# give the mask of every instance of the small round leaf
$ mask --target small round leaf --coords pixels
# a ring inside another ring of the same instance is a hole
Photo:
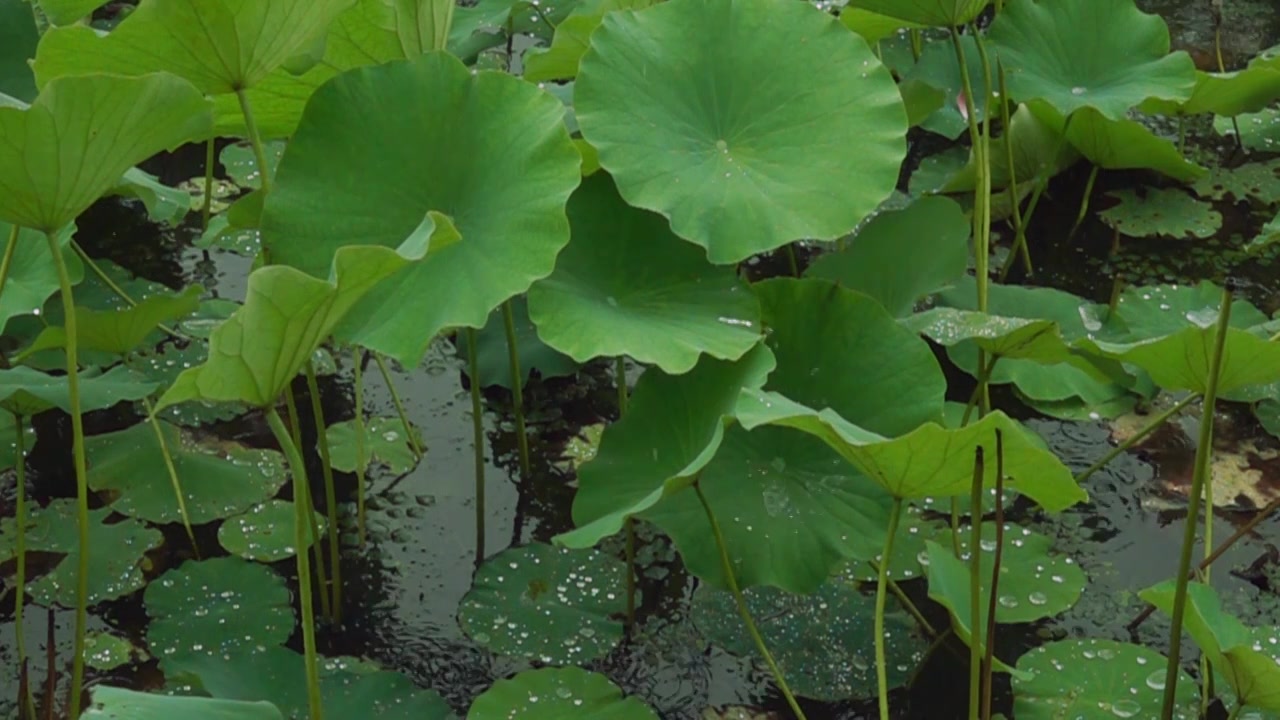
[[[234,555],[259,562],[276,562],[296,555],[295,538],[295,506],[293,502],[274,499],[254,506],[243,514],[227,519],[218,529],[218,539],[223,548]],[[327,520],[317,514],[317,522],[321,535],[327,529]],[[308,549],[314,541],[310,528],[304,528]]]

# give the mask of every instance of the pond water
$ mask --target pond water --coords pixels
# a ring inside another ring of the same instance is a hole
[[[463,360],[450,342],[440,341],[419,370],[391,373],[428,451],[424,461],[404,477],[373,476],[370,488],[370,542],[364,549],[348,543],[343,559],[346,593],[345,625],[321,633],[322,652],[366,657],[441,692],[459,712],[493,682],[530,665],[490,653],[464,636],[457,622],[458,604],[471,585],[475,534],[472,422]],[[1184,487],[1195,445],[1185,431],[1162,433],[1091,477],[1091,504],[1031,524],[1079,562],[1092,580],[1082,601],[1062,617],[1003,633],[999,644],[1012,655],[1048,637],[1087,636],[1132,640],[1124,624],[1140,609],[1131,592],[1174,574],[1181,533],[1178,488]],[[645,597],[634,638],[590,666],[654,707],[666,720],[698,720],[711,708],[750,707],[757,717],[789,717],[764,668],[708,644],[693,623],[690,610],[696,582],[681,566],[666,540],[644,531],[649,561],[642,587]],[[574,474],[563,457],[566,444],[586,426],[616,416],[609,367],[594,363],[573,379],[535,380],[526,392],[535,471],[523,478],[516,470],[514,424],[507,390],[487,388],[485,544],[489,555],[532,540],[544,541],[569,528]],[[249,261],[241,255],[218,250],[207,256],[191,246],[195,229],[162,230],[146,221],[136,207],[105,200],[81,223],[80,239],[93,255],[116,260],[136,273],[167,284],[202,282],[218,296],[240,299]],[[1277,615],[1275,545],[1280,544],[1280,521],[1270,520],[1233,548],[1219,563],[1213,580],[1244,622]],[[1049,230],[1037,246],[1038,273],[1030,282],[1047,283],[1105,302],[1111,281],[1104,273],[1081,272],[1081,260],[1111,243],[1109,230],[1090,222],[1075,239]],[[939,720],[964,717],[965,667],[945,648],[930,655],[910,688],[894,695],[900,717]],[[1110,424],[1029,418],[1028,422],[1075,471],[1087,467],[1108,451],[1114,430]],[[1280,39],[1280,15],[1264,0],[1229,3],[1240,19],[1226,24],[1227,57],[1247,57]],[[1176,44],[1202,59],[1213,41],[1205,1],[1145,0],[1139,4],[1168,17]],[[44,493],[66,494],[68,430],[56,419],[42,419],[31,465]],[[71,612],[32,608],[24,623],[34,682],[44,682],[50,621],[60,664],[70,653]],[[1280,483],[1275,441],[1244,420],[1222,440],[1224,447],[1250,446],[1267,482]],[[1041,210],[1044,227],[1069,228],[1085,178],[1077,169],[1054,184],[1054,195]],[[146,619],[138,594],[107,604],[93,625],[141,641]],[[326,418],[331,422],[351,418],[353,405],[350,358],[338,358],[339,373],[322,381]],[[392,394],[372,366],[366,369],[366,411],[369,416],[394,416]],[[96,676],[94,681],[148,688],[162,681],[152,662]],[[1256,282],[1249,292],[1267,309],[1280,294],[1280,278],[1268,267],[1251,267],[1244,273]],[[811,718],[874,718],[874,707],[864,703],[805,704]],[[215,425],[215,433],[262,446],[273,444],[261,422],[237,421]],[[166,183],[199,173],[199,154],[181,154],[152,164]],[[0,611],[0,667],[14,668],[10,587],[5,585]],[[945,612],[927,600],[919,579],[903,586],[934,622],[945,623]],[[16,676],[0,672],[0,718],[14,713]],[[1138,639],[1158,648],[1168,627],[1154,617],[1139,629]],[[13,515],[12,474],[0,479],[0,516]],[[185,550],[152,553],[155,573],[182,562]],[[90,432],[119,428],[120,417],[95,418]],[[1223,510],[1219,534],[1249,515]],[[1176,272],[1211,277],[1211,270],[1182,263]],[[182,532],[166,529],[167,548],[184,546]],[[1099,193],[1128,180],[1119,174],[1101,179]],[[344,478],[343,507],[351,508],[350,478]],[[1161,248],[1143,248],[1157,258],[1174,254]],[[292,563],[276,564],[287,575]]]

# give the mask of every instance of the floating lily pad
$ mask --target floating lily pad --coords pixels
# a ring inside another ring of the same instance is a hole
[[[82,717],[98,720],[170,720],[178,716],[190,720],[283,720],[279,709],[267,702],[245,702],[212,698],[182,697],[139,692],[106,686],[97,686],[92,691],[92,701]]]
[[[1018,720],[1055,720],[1068,717],[1078,720],[1114,720],[1118,718],[1158,717],[1163,700],[1167,659],[1158,652],[1142,646],[1102,639],[1071,639],[1051,643],[1033,649],[1019,659],[1017,668],[1028,675],[1013,679],[1014,711]],[[1194,681],[1183,671],[1177,690],[1174,718],[1188,720],[1199,717],[1199,695]]]
[[[136,646],[128,639],[106,632],[91,632],[86,635],[84,652],[86,665],[100,671],[108,671],[133,663],[148,660],[149,656],[146,651]]]
[[[981,653],[985,652],[988,622],[988,606],[990,595],[988,588],[986,603],[980,604],[979,611],[980,620],[978,631],[973,633],[971,586],[969,565],[955,555],[950,543],[945,546],[933,541],[927,541],[925,555],[927,560],[929,597],[948,609],[950,614],[952,631],[964,642],[972,647],[976,643]],[[997,656],[993,661],[994,671],[1007,672],[1015,676],[1027,677],[1026,673],[1015,669],[1005,663]]]
[[[573,99],[584,138],[599,150],[600,163],[615,179],[626,202],[668,216],[674,233],[705,248],[711,263],[733,263],[800,238],[834,239],[849,232],[892,191],[905,150],[906,114],[894,80],[863,40],[813,5],[772,0],[674,0],[642,11],[610,13],[591,37],[591,48],[582,59]],[[834,70],[830,73],[814,73],[816,66]]]
[[[172,424],[161,421],[160,426],[181,485],[190,523],[197,525],[239,514],[251,506],[275,495],[286,479],[283,456],[277,451],[247,448],[237,443],[207,439],[199,442]],[[178,522],[182,520],[171,479],[154,428],[144,421],[122,431],[87,438],[86,445],[89,467],[88,480],[91,488],[109,495],[112,509],[129,516],[159,524]]]
[[[1229,196],[1238,201],[1253,199],[1268,205],[1280,202],[1280,159],[1267,162],[1250,163],[1233,168],[1219,167],[1195,183],[1192,188],[1199,196],[1215,200],[1221,200]]]
[[[572,470],[577,471],[583,464],[592,460],[597,454],[602,434],[607,423],[593,423],[582,428],[577,435],[569,439],[566,444],[563,456],[568,462]]]
[[[403,422],[398,418],[373,417],[365,418],[363,447],[365,470],[374,463],[385,464],[392,474],[401,475],[411,470],[419,461],[413,452]],[[330,464],[333,469],[343,472],[355,472],[358,464],[358,431],[353,420],[329,425],[327,431],[330,453]]]
[[[1222,226],[1222,216],[1207,203],[1199,201],[1180,189],[1147,188],[1143,194],[1124,188],[1107,194],[1118,200],[1119,204],[1100,213],[1100,218],[1108,225],[1131,237],[1163,236],[1177,238],[1197,237],[1204,238],[1213,236]]]
[[[1116,315],[1121,322],[1115,325],[1123,332],[1101,336],[1108,340],[1131,342],[1158,338],[1192,327],[1215,323],[1223,297],[1223,289],[1208,280],[1195,285],[1159,285],[1126,287],[1116,303]],[[1231,306],[1230,327],[1246,329],[1268,322],[1268,317],[1246,300],[1236,297]],[[1112,329],[1109,323],[1102,331],[1109,333]]]
[[[144,603],[151,622],[147,629],[147,638],[151,653],[162,659],[199,653],[220,659],[226,654],[237,650],[281,644],[293,633],[295,622],[291,596],[283,578],[266,566],[235,558],[215,558],[202,561],[189,561],[159,577],[149,585],[144,595]]]
[[[579,717],[595,720],[657,720],[657,715],[641,701],[633,697],[624,698],[621,690],[605,676],[575,667],[528,670],[508,679],[499,680],[488,690],[476,698],[467,715],[467,720],[507,720],[514,717],[523,720],[557,720]]]
[[[193,654],[162,659],[161,664],[167,678],[181,680],[215,697],[244,701],[267,701],[278,707],[285,718],[306,718],[308,714],[307,686],[303,655],[283,647],[269,646],[256,649],[244,647],[227,655]],[[437,692],[420,688],[401,673],[379,670],[370,663],[349,658],[324,658],[320,666],[320,691],[326,715],[336,718],[378,718],[382,720],[454,720],[455,716]]]
[[[112,512],[109,508],[89,510],[89,546],[91,550],[89,577],[89,604],[122,597],[143,587],[146,583],[140,564],[145,561],[145,553],[162,545],[163,537],[160,532],[130,518],[110,524],[104,522]],[[57,499],[44,508],[33,509],[30,516],[32,524],[27,533],[26,546],[28,551],[64,553],[64,557],[50,572],[28,583],[28,592],[36,603],[43,605],[55,604],[73,608],[76,604],[76,583],[79,553],[76,502],[71,499]]]
[[[1043,98],[1067,117],[1080,108],[1093,107],[1110,119],[1122,119],[1128,110],[1149,98],[1184,100],[1190,97],[1196,84],[1195,65],[1185,51],[1171,54],[1168,28],[1161,17],[1141,12],[1133,3],[1110,0],[1026,0],[1011,4],[993,21],[988,40],[1006,70],[1009,94],[1020,103]],[[1054,43],[1046,43],[1043,38],[1055,38]]]
[[[229,552],[240,557],[261,562],[276,562],[294,556],[297,550],[294,544],[295,534],[295,507],[293,502],[275,499],[251,507],[243,514],[230,517],[218,528],[218,542]],[[317,514],[317,523],[322,536],[327,526],[327,519]],[[309,527],[305,529],[308,549],[314,541]]]
[[[663,216],[633,208],[622,200],[608,175],[599,173],[585,180],[568,202],[572,241],[558,256],[553,274],[535,284],[529,293],[529,313],[544,341],[582,363],[596,357],[627,356],[677,374],[689,371],[702,353],[723,359],[738,359],[760,339],[759,304],[734,268],[709,265],[705,252],[673,235]]]
[[[261,188],[261,175],[251,146],[246,141],[225,146],[218,157],[229,178],[241,188],[256,189]],[[269,177],[273,178],[281,157],[285,149],[285,143],[281,141],[268,141],[263,146]]]
[[[1245,148],[1253,151],[1274,152],[1276,147],[1280,146],[1280,109],[1268,108],[1255,113],[1243,115],[1235,119],[1235,125],[1230,117],[1217,117],[1213,125],[1218,133],[1225,136],[1233,135],[1238,124],[1240,135],[1240,142]]]
[[[835,577],[823,583],[813,595],[796,595],[770,588],[753,588],[746,591],[747,604],[765,640],[793,691],[804,697],[833,701],[875,697],[877,687],[874,648],[875,596],[842,577]],[[701,586],[694,596],[691,613],[699,629],[712,641],[739,656],[756,657],[756,647],[744,626],[731,593]],[[917,631],[914,620],[890,598],[885,612],[886,656],[890,689],[903,685],[924,656],[929,644]]]
[[[574,359],[546,343],[531,319],[525,296],[516,296],[510,300],[522,379],[527,380],[535,370],[542,379],[571,376],[581,367]],[[510,389],[512,377],[509,349],[502,310],[494,310],[476,334],[478,374],[482,387],[498,386]],[[471,349],[466,333],[458,332],[457,337],[458,359],[468,362],[463,367],[464,372],[469,372],[469,360]]]
[[[621,640],[623,628],[618,618],[626,611],[625,564],[596,550],[569,550],[539,543],[510,549],[488,559],[477,571],[472,587],[463,600],[458,614],[461,627],[474,641],[494,651],[515,656],[536,658],[543,662],[583,662],[604,655]]]

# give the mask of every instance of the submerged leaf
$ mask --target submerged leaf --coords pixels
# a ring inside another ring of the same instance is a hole
[[[476,698],[467,715],[467,720],[507,720],[514,717],[523,720],[560,720],[564,718],[581,717],[596,720],[657,720],[657,715],[636,697],[624,698],[621,690],[605,676],[576,667],[530,669],[507,679],[498,680],[491,688]]]

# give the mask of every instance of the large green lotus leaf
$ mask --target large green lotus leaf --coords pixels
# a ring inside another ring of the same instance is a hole
[[[237,443],[212,439],[198,439],[161,420],[160,425],[181,486],[190,523],[198,525],[239,514],[255,504],[275,495],[286,479],[283,457],[277,451],[247,448]],[[154,428],[145,421],[122,431],[89,437],[85,446],[89,464],[88,483],[93,489],[106,494],[113,510],[128,516],[159,524],[182,522],[170,476]]]
[[[1019,103],[1042,98],[1063,114],[1068,116],[1080,108],[1096,108],[1103,116],[1115,120],[1123,119],[1128,110],[1149,98],[1185,100],[1191,96],[1196,82],[1194,61],[1184,52],[1171,54],[1168,28],[1159,16],[1142,13],[1130,0],[1022,0],[1010,4],[991,26],[989,39],[1006,71],[1009,94]]]
[[[510,678],[498,680],[492,687],[476,698],[466,716],[467,720],[507,720],[514,717],[523,720],[557,720],[580,717],[595,720],[658,720],[655,712],[635,697],[624,698],[621,690],[605,676],[576,667],[529,669]]]
[[[0,0],[0,93],[27,103],[35,99],[37,91],[28,61],[34,57],[40,36],[30,4],[22,0]]]
[[[149,381],[158,383],[163,387],[169,387],[182,372],[205,362],[208,357],[208,342],[201,340],[196,340],[183,347],[175,343],[168,343],[151,352],[137,353],[127,358],[125,364],[138,372]],[[248,412],[250,406],[235,402],[215,402],[196,400],[158,410],[156,415],[184,427],[196,427],[208,423],[230,420]]]
[[[996,601],[996,622],[1002,624],[1032,622],[1057,615],[1071,608],[1079,600],[1087,582],[1085,574],[1072,558],[1051,553],[1052,539],[1012,523],[1005,523],[1000,575]],[[990,584],[996,547],[996,524],[989,522],[982,524],[980,546],[981,607],[988,607],[991,594]],[[960,528],[958,543],[954,542],[949,531],[936,539],[946,547],[959,546],[962,558],[967,558],[971,550],[971,526]]]
[[[841,9],[839,16],[841,23],[851,30],[860,35],[869,43],[874,44],[892,37],[904,29],[922,29],[927,26],[923,24],[906,20],[893,16],[859,8],[854,4],[850,4]]]
[[[279,710],[269,702],[248,702],[208,698],[172,696],[140,692],[107,686],[97,686],[92,691],[92,701],[82,717],[97,720],[170,720],[178,716],[190,720],[284,720]]]
[[[1239,202],[1244,202],[1253,199],[1267,205],[1273,205],[1280,202],[1280,161],[1274,160],[1267,162],[1255,162],[1232,168],[1224,167],[1216,167],[1207,175],[1199,179],[1192,187],[1193,191],[1201,197],[1214,200],[1221,200],[1230,197]]]
[[[1121,342],[1132,342],[1154,339],[1206,323],[1216,322],[1223,297],[1223,289],[1208,280],[1195,285],[1175,285],[1131,286],[1126,288],[1116,303],[1114,331],[1110,320],[1103,329],[1108,333],[1098,335],[1102,339]],[[1236,298],[1231,305],[1230,327],[1244,330],[1266,323],[1269,318],[1247,300]]]
[[[981,651],[985,652],[988,620],[988,604],[981,605],[979,630],[975,637],[970,624],[972,617],[972,599],[970,593],[970,565],[956,556],[949,542],[946,546],[930,540],[926,544],[926,551],[929,597],[949,610],[953,632],[965,643],[971,646],[976,639]],[[997,655],[993,662],[993,669],[998,672],[1008,672],[1016,678],[1028,679],[1027,674],[1006,664]]]
[[[78,307],[76,311],[77,319],[77,337],[81,348],[121,355],[126,355],[140,349],[146,339],[161,325],[180,319],[193,313],[198,308],[200,297],[204,291],[200,285],[189,285],[180,293],[153,295],[139,301],[137,305],[125,309],[104,311]]]
[[[941,107],[921,123],[921,128],[953,140],[968,132],[968,122],[960,109],[964,90],[964,82],[952,42],[943,40],[927,43],[918,62],[903,71],[903,80],[909,82],[921,82],[944,92],[944,101]],[[985,109],[982,99],[985,91],[985,78],[976,42],[972,35],[963,35],[960,41],[964,50],[970,78],[970,84],[974,91],[974,107],[976,120],[982,120]]]
[[[743,389],[736,411],[739,422],[749,429],[769,424],[793,427],[817,436],[833,448],[857,469],[897,497],[907,499],[958,496],[968,493],[973,482],[975,450],[981,446],[987,458],[995,458],[995,432],[1003,432],[1006,483],[1053,513],[1088,499],[1086,492],[1076,484],[1069,469],[1017,422],[997,411],[963,428],[949,429],[930,422],[892,440],[850,423],[831,409],[817,411],[794,402],[777,393]],[[995,462],[986,462],[983,486],[995,485]]]
[[[72,406],[66,375],[53,376],[25,366],[17,366],[0,371],[0,407],[21,415],[30,416],[55,407],[69,413]],[[79,389],[80,408],[82,412],[107,408],[124,401],[136,401],[149,396],[158,387],[157,383],[149,382],[124,367],[116,366],[105,373],[87,372],[80,376]]]
[[[144,0],[110,33],[103,35],[88,27],[53,28],[42,37],[34,65],[37,81],[41,87],[56,77],[94,73],[129,75],[168,72],[186,79],[208,95],[233,93],[260,83],[268,74],[323,36],[332,20],[356,0]]]
[[[530,318],[526,296],[515,296],[510,301],[521,375],[526,381],[535,370],[542,379],[572,376],[581,365],[572,358],[547,344]],[[482,328],[476,332],[477,372],[482,387],[499,386],[510,389],[512,378],[509,349],[503,312],[492,312]],[[469,361],[471,350],[467,333],[456,333],[458,358]],[[462,369],[469,373],[469,364]]]
[[[385,464],[391,473],[398,476],[408,472],[416,466],[419,460],[405,432],[404,424],[399,418],[377,417],[365,417],[364,422],[363,445],[365,471],[373,464]],[[330,448],[330,464],[333,469],[342,472],[355,472],[359,463],[358,456],[360,436],[353,420],[327,425],[327,437]],[[413,432],[418,433],[416,427]],[[418,440],[421,444],[420,434]]]
[[[1233,118],[1220,116],[1214,119],[1214,130],[1220,135],[1227,136],[1234,135],[1238,125],[1240,143],[1247,149],[1252,151],[1271,152],[1280,144],[1280,108],[1267,108],[1256,113],[1252,113]]]
[[[167,678],[180,680],[215,697],[243,701],[270,701],[287,718],[308,718],[307,682],[303,655],[284,647],[266,646],[258,649],[242,648],[226,655],[190,654],[160,659]],[[455,716],[438,692],[420,689],[407,677],[399,673],[379,670],[368,662],[343,658],[327,658],[320,665],[320,687],[322,703],[328,718],[377,718],[381,720],[453,720]]]
[[[506,655],[535,658],[545,663],[582,663],[604,655],[622,640],[623,626],[617,617],[626,611],[626,566],[616,559],[593,549],[566,549],[537,543],[507,550],[486,560],[477,571],[471,589],[461,602],[457,618],[465,633],[480,645]]]
[[[569,547],[586,548],[621,530],[626,518],[654,506],[666,495],[684,489],[712,458],[723,440],[726,418],[732,415],[741,387],[760,387],[775,365],[772,353],[762,344],[739,360],[733,363],[705,357],[688,374],[669,375],[656,368],[645,371],[634,388],[626,415],[604,430],[596,457],[578,468],[579,487],[571,510],[578,529],[556,537],[557,542]]]
[[[281,561],[294,556],[297,552],[295,527],[296,509],[293,502],[274,499],[253,506],[243,514],[228,518],[218,529],[218,539],[221,546],[231,554],[250,560],[268,563]],[[317,533],[323,536],[327,528],[327,520],[322,516],[317,515]],[[303,530],[307,548],[311,547],[314,541],[309,523]]]
[[[1108,193],[1108,197],[1118,200],[1118,204],[1099,213],[1099,217],[1109,226],[1130,237],[1162,236],[1176,238],[1207,238],[1216,234],[1222,225],[1222,215],[1209,204],[1198,200],[1188,193],[1178,188],[1145,188],[1141,194],[1133,189],[1125,188]]]
[[[1179,115],[1192,115],[1206,113],[1231,117],[1262,111],[1280,96],[1280,70],[1268,66],[1251,64],[1248,68],[1234,72],[1220,73],[1196,72],[1197,82],[1190,98],[1182,102],[1162,100],[1150,100],[1142,104],[1142,110],[1150,114]]]
[[[281,644],[293,633],[295,621],[290,592],[282,577],[267,566],[231,557],[223,557],[200,561],[189,561],[159,577],[148,586],[144,594],[144,603],[151,622],[147,629],[148,646],[153,655],[162,659],[185,655],[200,654],[218,658],[237,650]]]
[[[811,594],[797,595],[770,588],[755,588],[745,591],[747,604],[769,648],[794,692],[800,696],[829,701],[871,698],[876,696],[877,680],[873,648],[875,640],[875,597],[844,576],[833,576]],[[690,613],[699,630],[713,642],[736,655],[757,658],[757,649],[739,616],[733,594],[704,585],[695,592]],[[913,619],[892,599],[885,609],[886,654],[889,689],[906,684],[928,649],[928,643],[917,630]]]
[[[0,182],[0,220],[48,233],[59,231],[118,182],[131,166],[157,153],[208,135],[211,123],[209,104],[196,89],[180,78],[162,73],[138,78],[99,75],[61,78],[45,85],[31,107],[0,107]]]
[[[92,553],[89,576],[89,605],[118,598],[140,589],[146,583],[140,563],[144,560],[145,553],[161,545],[163,538],[160,532],[131,519],[109,524],[104,522],[112,511],[108,508],[89,510],[89,534]],[[55,603],[64,607],[75,607],[79,550],[78,526],[76,504],[73,499],[56,499],[46,507],[31,510],[32,525],[27,534],[26,545],[28,551],[63,553],[63,557],[51,571],[39,578],[28,582],[28,593],[36,603],[47,606]]]
[[[964,274],[968,265],[970,223],[958,204],[947,198],[930,196],[920,198],[904,209],[882,212],[869,221],[839,251],[822,255],[806,269],[805,276],[831,280],[846,288],[864,293],[876,299],[896,318],[910,313],[917,300],[949,284]],[[901,262],[903,252],[911,253],[913,263]]]
[[[1143,646],[1093,638],[1063,640],[1036,647],[1018,659],[1017,668],[1027,675],[1013,679],[1014,709],[1018,720],[1056,720],[1069,717],[1078,720],[1109,720],[1157,716],[1162,706],[1167,659],[1159,653]],[[1199,695],[1195,681],[1181,671],[1175,701],[1175,719],[1186,720],[1199,717]]]
[[[853,0],[850,5],[909,22],[921,25],[952,28],[966,24],[973,20],[990,4],[990,0]]]
[[[358,244],[341,248],[333,256],[329,280],[322,280],[290,267],[277,265],[260,268],[249,275],[246,303],[212,333],[209,342],[209,358],[204,364],[184,371],[157,403],[156,410],[191,399],[217,402],[238,401],[261,407],[272,405],[318,347],[356,303],[389,276],[422,258],[431,242],[430,231],[413,235],[398,249]]]
[[[59,285],[56,269],[52,261],[48,244],[42,234],[34,230],[24,228],[19,231],[18,241],[10,263],[4,290],[0,295],[0,331],[12,317],[31,313],[44,306],[46,300],[58,291]],[[83,281],[83,265],[77,254],[66,247],[74,231],[74,226],[68,226],[59,235],[59,241],[64,248],[62,252],[73,286]],[[0,237],[7,241],[13,225],[0,220]]]
[[[464,238],[416,267],[405,269],[359,305],[338,334],[413,366],[419,362],[432,338],[446,326],[482,327],[491,309],[552,272],[557,254],[570,239],[564,204],[580,180],[580,156],[566,133],[561,102],[531,84],[498,72],[472,73],[454,57],[433,52],[414,60],[349,72],[318,91],[281,162],[276,185],[264,208],[262,235],[274,261],[295,266],[313,275],[323,274],[335,250],[353,241],[394,247],[416,230],[430,211],[446,213]]]
[[[918,335],[902,327],[872,298],[823,280],[781,278],[758,283],[754,286],[761,300],[765,325],[769,328],[766,341],[777,360],[777,369],[765,387],[809,407],[829,409],[865,429],[888,436],[900,435],[928,421],[941,420],[946,383],[933,353]]]
[[[586,179],[567,204],[572,236],[569,246],[559,254],[553,275],[535,284],[529,292],[529,314],[544,341],[582,363],[596,357],[628,356],[676,375],[689,371],[703,353],[721,359],[736,360],[759,342],[760,305],[733,268],[709,265],[703,250],[672,235],[663,217],[627,205],[619,196],[609,175],[598,173]]]
[[[1069,127],[1061,113],[1042,100],[1029,103],[1030,110],[1043,122],[1061,132],[1065,129],[1069,141],[1086,159],[1104,169],[1152,169],[1184,182],[1190,182],[1204,175],[1206,170],[1185,158],[1172,142],[1156,135],[1149,129],[1137,121],[1123,118],[1111,120],[1094,108],[1082,108],[1072,115]]]
[[[1255,648],[1255,636],[1241,621],[1228,613],[1221,606],[1221,601],[1212,587],[1198,582],[1190,582],[1187,586],[1185,623],[1184,628],[1235,693],[1237,701],[1247,706],[1269,711],[1280,711],[1280,664],[1267,652]],[[1171,613],[1174,605],[1175,583],[1171,580],[1141,591],[1139,597],[1166,613]]]
[[[885,490],[859,473],[822,441],[789,428],[762,427],[750,432],[731,426],[715,458],[702,471],[698,483],[717,517],[740,586],[766,585],[797,593],[813,593],[836,569],[850,559],[869,561],[881,555],[893,500]],[[643,515],[671,537],[690,572],[718,588],[729,587],[721,563],[720,552],[702,504],[693,493],[679,493],[668,497]],[[904,517],[895,541],[894,561],[889,570],[896,581],[919,575],[920,525]]]
[[[618,10],[642,10],[655,4],[654,0],[603,0],[580,6],[556,26],[552,42],[548,48],[532,48],[523,55],[524,79],[533,82],[552,80],[571,80],[576,77],[580,60],[587,50],[591,33],[599,26],[606,14]]]
[[[1200,319],[1207,322],[1205,326],[1194,325],[1164,337],[1130,343],[1120,343],[1100,341],[1082,341],[1081,346],[1109,357],[1136,365],[1149,373],[1156,384],[1167,390],[1188,390],[1201,393],[1207,390],[1210,365],[1216,342],[1216,316]],[[1246,330],[1228,327],[1218,384],[1219,392],[1227,394],[1244,387],[1280,381],[1280,343],[1272,343]]]
[[[1071,144],[1063,142],[1062,127],[1049,124],[1040,119],[1026,104],[1018,106],[1010,118],[1009,129],[1006,134],[992,139],[991,144],[990,170],[992,189],[1007,189],[1015,178],[1020,185],[1035,180],[1052,178],[1078,161],[1081,155]],[[951,193],[971,192],[977,187],[978,165],[972,151],[967,164],[941,187],[940,192]],[[1006,142],[1012,143],[1013,162],[1011,174]]]
[[[669,217],[674,233],[705,248],[712,263],[733,263],[800,238],[833,239],[849,232],[892,192],[905,149],[906,114],[895,83],[864,40],[812,5],[778,0],[675,0],[641,11],[611,13],[591,36],[591,48],[582,60],[573,98],[583,136],[599,150],[600,165],[612,174],[625,201]],[[819,65],[832,72],[815,75]]]

